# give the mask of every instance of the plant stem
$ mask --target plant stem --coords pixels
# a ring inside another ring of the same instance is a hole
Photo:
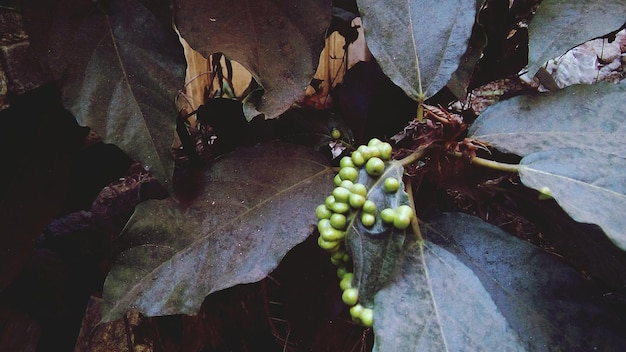
[[[416,161],[421,158],[424,154],[426,149],[424,148],[422,149],[418,149],[416,150],[412,153],[404,158],[399,160],[398,162],[404,166],[406,166]]]
[[[512,164],[504,163],[482,158],[478,157],[474,157],[469,161],[473,164],[482,166],[501,171],[507,172],[518,173],[520,169],[520,164]],[[463,157],[463,154],[459,152],[454,152],[453,155],[460,158]]]

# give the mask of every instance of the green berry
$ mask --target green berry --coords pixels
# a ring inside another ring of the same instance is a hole
[[[334,176],[333,181],[335,185],[336,186],[340,186],[340,185],[342,181],[342,180],[339,174],[338,174]]]
[[[360,313],[360,320],[362,325],[366,327],[371,327],[373,326],[374,314],[373,309],[367,308],[363,308],[363,309]]]
[[[367,145],[369,147],[374,147],[382,143],[383,143],[380,139],[373,137],[375,138],[370,139]]]
[[[339,186],[347,189],[352,192],[352,187],[353,189],[354,183],[352,181],[348,180],[343,180],[340,184]]]
[[[320,235],[322,239],[328,242],[335,242],[340,240],[344,238],[345,236],[345,232],[334,228],[335,227],[331,227],[323,230],[324,231],[320,231]]]
[[[546,186],[545,186],[538,189],[539,193],[538,198],[540,200],[544,200],[553,199],[550,188]]]
[[[358,319],[360,320],[361,315],[364,308],[361,304],[357,304],[353,306],[352,306],[349,311],[352,318],[354,319]]]
[[[338,129],[334,128],[333,128],[331,132],[331,137],[334,139],[339,139],[341,137],[341,133]]]
[[[351,189],[350,189],[352,193],[360,195],[364,197],[368,196],[367,195],[367,190],[366,186],[360,183],[355,183]]]
[[[362,154],[358,151],[354,151],[351,156],[351,158],[355,166],[359,167],[365,164],[366,160]]]
[[[372,201],[370,200],[366,200],[362,207],[362,209],[364,213],[375,214],[377,210],[376,204]]]
[[[355,167],[355,165],[351,157],[347,156],[345,156],[340,160],[340,164],[339,164],[341,168],[350,167]]]
[[[341,279],[345,276],[348,272],[347,268],[344,266],[340,266],[339,268],[338,266],[336,273],[338,278]]]
[[[397,191],[399,189],[400,185],[399,180],[393,177],[386,177],[384,181],[384,188],[386,192],[393,193]]]
[[[341,280],[339,285],[342,291],[347,289],[352,288],[353,273],[346,273]]]
[[[375,216],[369,213],[362,213],[362,215],[361,220],[364,226],[369,227],[373,226],[375,222]]]
[[[384,160],[389,160],[391,157],[393,149],[391,145],[385,142],[378,145],[377,146],[377,147],[380,152],[380,158]]]
[[[350,209],[350,207],[348,203],[341,202],[337,201],[336,201],[330,205],[329,209],[337,213],[344,214],[348,213]]]
[[[362,145],[357,148],[357,152],[360,152],[363,157],[365,160],[366,161],[370,159],[373,155],[373,149],[375,148],[370,148],[365,145]]]
[[[349,197],[349,203],[351,207],[357,209],[362,207],[366,201],[366,198],[363,196],[355,193],[351,193]]]
[[[394,209],[388,208],[386,208],[382,210],[380,214],[381,220],[385,223],[389,224],[393,223],[396,216],[396,212]]]
[[[340,186],[338,187],[337,187],[333,190],[332,194],[334,197],[336,202],[342,202],[347,203],[351,192],[347,189]]]
[[[322,236],[318,237],[318,246],[323,249],[329,251],[333,251],[339,249],[340,245],[339,241],[327,241],[322,238]]]
[[[412,216],[410,214],[404,213],[396,212],[396,216],[393,220],[393,226],[399,230],[403,230],[407,228],[411,224],[411,220]]]
[[[358,290],[355,288],[349,288],[345,290],[344,290],[342,294],[342,301],[347,305],[351,306],[357,303],[358,299]]]
[[[382,175],[385,169],[385,164],[380,158],[376,157],[372,157],[372,158],[368,160],[365,166],[365,168],[367,172],[370,176],[375,177]]]
[[[358,170],[354,167],[344,167],[342,168],[341,168],[338,174],[342,181],[343,180],[349,180],[353,182],[357,181],[358,175]]]
[[[338,229],[336,230],[341,230],[345,229],[347,222],[346,216],[342,214],[337,213],[333,213],[335,214],[332,214],[329,221],[333,228]]]
[[[326,207],[332,210],[332,206],[336,201],[334,196],[330,195],[325,198],[325,203]]]
[[[321,204],[316,207],[316,215],[318,219],[328,219],[331,217],[332,213],[325,204]]]

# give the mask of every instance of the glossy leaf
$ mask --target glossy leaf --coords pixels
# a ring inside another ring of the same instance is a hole
[[[374,321],[375,343],[374,351],[457,351],[476,350],[531,351],[540,350],[547,346],[559,350],[593,349],[615,351],[626,342],[626,328],[618,313],[603,300],[601,291],[595,288],[576,271],[566,265],[557,257],[514,237],[475,217],[463,214],[443,214],[424,225],[425,244],[406,241],[399,269],[387,285],[376,295]]]
[[[568,50],[589,40],[606,35],[619,29],[625,22],[626,5],[625,1],[601,0],[583,0],[575,1],[553,0],[543,0],[529,25],[529,56],[528,71],[533,76],[546,61],[564,54]]]
[[[259,101],[246,101],[245,113],[250,114],[257,111],[264,114],[266,118],[275,118],[290,107],[296,100],[304,96],[305,90],[315,72],[324,42],[325,34],[331,19],[331,0],[311,0],[292,2],[275,0],[253,1],[225,1],[175,0],[176,24],[181,34],[193,48],[206,57],[213,53],[222,52],[230,58],[239,62],[248,69],[265,91]],[[250,120],[253,116],[245,116]]]
[[[421,78],[424,95],[428,98],[444,87],[459,65],[461,56],[465,53],[475,20],[476,2],[459,0],[439,1],[419,1],[395,0],[382,2],[373,0],[358,0],[357,2],[362,18],[366,41],[370,50],[387,76],[413,99],[418,100],[418,83]],[[421,77],[417,75],[418,60]]]
[[[76,117],[79,122],[90,127],[107,142],[115,144],[136,160],[140,161],[149,171],[168,186],[173,172],[173,161],[171,153],[177,110],[173,100],[184,83],[186,65],[182,46],[167,17],[171,18],[169,1],[151,2],[148,7],[138,0],[125,1],[115,0],[104,3],[98,2],[65,0],[25,1],[23,8],[34,47],[55,78],[61,80],[65,105]]]
[[[501,151],[523,156],[535,152],[560,148],[576,148],[592,150],[602,153],[611,153],[619,155],[626,155],[626,107],[623,103],[623,98],[626,94],[626,86],[607,83],[599,83],[592,85],[581,85],[571,86],[554,93],[525,96],[520,96],[497,103],[483,112],[470,128],[469,136],[489,143]]]
[[[305,147],[282,143],[272,143],[237,151],[223,156],[200,176],[189,197],[179,192],[178,199],[170,198],[160,201],[148,201],[139,205],[121,236],[135,246],[121,254],[106,280],[104,289],[103,321],[115,320],[131,309],[136,309],[149,316],[196,313],[205,297],[213,292],[237,285],[260,280],[273,270],[288,251],[310,235],[316,225],[315,208],[332,189],[333,173],[321,155]]]
[[[368,190],[367,198],[376,204],[376,221],[372,227],[365,227],[361,221],[361,210],[356,214],[350,223],[346,235],[346,246],[353,259],[354,269],[353,285],[359,289],[359,301],[366,306],[372,306],[374,296],[388,281],[393,272],[395,272],[406,237],[406,230],[397,230],[393,225],[383,223],[379,212],[386,208],[394,209],[401,205],[409,205],[410,201],[408,195],[404,190],[402,179],[404,168],[400,163],[393,161],[387,163],[384,174],[378,177],[369,176],[365,169],[361,168],[357,182],[366,186]],[[393,193],[385,192],[384,187],[384,180],[389,177],[395,178],[400,181],[400,189]]]
[[[520,175],[522,182],[527,186],[538,190],[544,187],[548,187],[552,195],[563,209],[575,220],[580,222],[596,224],[600,226],[611,240],[622,249],[626,250],[626,217],[626,159],[623,154],[618,155],[589,150],[574,148],[564,148],[545,151],[531,154],[523,158],[521,162]]]

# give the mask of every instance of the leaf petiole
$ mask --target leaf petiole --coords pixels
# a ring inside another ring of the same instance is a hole
[[[499,162],[492,160],[486,159],[479,157],[473,157],[470,159],[470,163],[497,170],[506,172],[519,173],[520,168],[520,164],[511,164]],[[462,158],[463,154],[459,152],[450,153],[456,157]]]

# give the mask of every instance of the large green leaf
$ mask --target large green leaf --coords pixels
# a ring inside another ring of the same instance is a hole
[[[406,237],[406,230],[399,230],[388,224],[383,223],[379,215],[374,225],[369,227],[364,226],[361,220],[362,209],[350,221],[346,235],[346,246],[353,259],[354,266],[353,270],[354,274],[353,285],[359,289],[359,301],[366,306],[371,306],[375,295],[388,281],[396,269]],[[386,208],[394,209],[401,205],[409,205],[410,201],[408,195],[404,190],[402,179],[404,168],[398,161],[392,161],[387,163],[384,174],[378,177],[372,177],[366,172],[365,168],[361,168],[356,182],[364,185],[368,188],[367,199],[375,203],[378,213]],[[397,192],[389,193],[384,190],[384,182],[385,178],[395,178],[400,181],[401,187]]]
[[[548,346],[556,351],[589,350],[618,351],[626,344],[626,327],[618,313],[603,300],[601,291],[594,287],[577,272],[566,265],[557,257],[505,233],[496,227],[471,216],[463,214],[444,214],[425,225],[423,231],[427,241],[423,244],[406,242],[398,271],[375,297],[375,351],[532,351],[543,350]]]
[[[574,148],[563,148],[534,153],[523,158],[521,162],[520,175],[522,182],[529,187],[537,189],[548,186],[552,195],[563,209],[575,220],[580,222],[596,224],[600,226],[611,240],[622,249],[626,250],[626,216],[626,159],[623,154],[618,155],[589,150]]]
[[[103,322],[120,318],[128,309],[136,309],[149,316],[175,314],[195,314],[207,294],[236,285],[260,280],[275,268],[287,251],[310,235],[316,223],[315,208],[332,189],[333,173],[321,155],[305,147],[282,143],[273,143],[237,151],[223,156],[199,177],[190,195],[179,194],[178,198],[148,201],[139,205],[121,236],[135,245],[121,254],[106,280],[104,288]]]
[[[290,107],[297,99],[302,97],[317,68],[319,57],[324,44],[325,34],[331,19],[331,0],[305,0],[293,2],[280,0],[244,1],[175,0],[176,11],[175,20],[182,37],[196,50],[206,57],[214,52],[221,52],[245,66],[265,90],[259,102],[246,102],[255,104],[254,108],[244,108],[245,112],[257,110],[265,114],[265,118],[275,118]],[[246,116],[249,120],[254,116]]]
[[[382,1],[370,0],[357,0],[362,19],[366,40],[370,50],[388,77],[414,99],[418,98],[418,88],[420,77],[424,93],[428,98],[444,87],[459,65],[461,56],[465,53],[475,20],[477,2],[461,0],[425,0],[421,1],[401,0]],[[417,75],[418,60],[421,77]]]
[[[569,147],[592,150],[602,153],[613,153],[619,155],[626,155],[626,106],[622,103],[626,94],[626,86],[601,82],[593,85],[581,85],[571,86],[557,92],[526,96],[520,96],[497,103],[483,112],[470,128],[469,136],[489,143],[502,151],[516,154],[522,156],[538,151]]]
[[[173,170],[173,160],[170,156],[177,112],[174,100],[178,90],[184,85],[185,63],[183,49],[171,24],[169,1],[152,1],[147,7],[139,0],[116,0],[104,2],[72,0],[25,1],[22,7],[33,45],[54,77],[61,81],[65,106],[75,115],[79,122],[92,128],[106,141],[117,145],[133,158],[143,163],[147,169],[163,182],[170,182]]]
[[[568,50],[584,42],[617,30],[625,23],[626,1],[604,0],[543,0],[540,5],[529,26],[529,56],[528,71],[532,76],[548,60],[562,55]]]

